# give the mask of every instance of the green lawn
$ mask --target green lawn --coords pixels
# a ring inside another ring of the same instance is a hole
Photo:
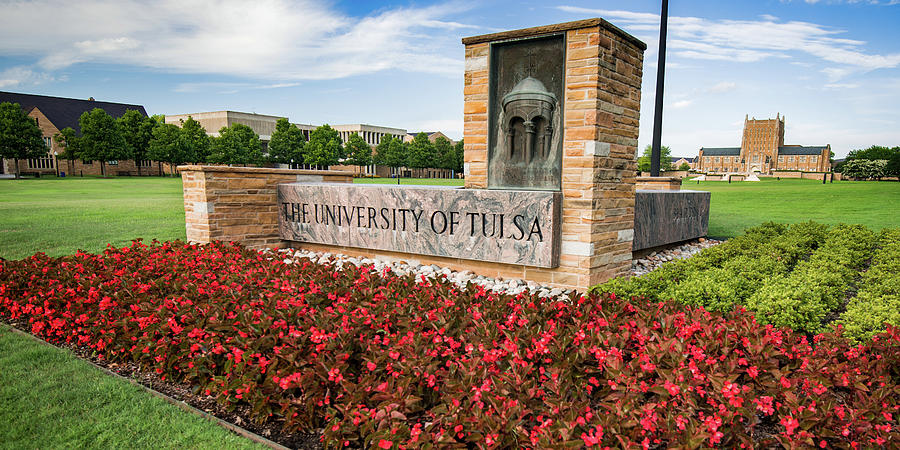
[[[0,448],[264,448],[219,426],[213,422],[185,412],[125,381],[111,377],[66,351],[42,344],[28,337],[12,332],[6,325],[0,325],[0,434]]]
[[[152,177],[138,178],[74,178],[0,180],[0,257],[8,259],[20,259],[41,251],[53,256],[69,255],[78,249],[99,253],[108,243],[121,246],[136,238],[167,240],[185,239],[185,231],[181,179]]]
[[[815,180],[762,178],[760,182],[728,182],[716,181],[696,182],[684,181],[681,189],[700,190],[712,192],[708,235],[715,237],[732,237],[741,234],[744,229],[769,221],[792,223],[811,220],[831,224],[841,223],[862,224],[876,230],[900,225],[900,182],[856,182],[846,181],[823,184]]]

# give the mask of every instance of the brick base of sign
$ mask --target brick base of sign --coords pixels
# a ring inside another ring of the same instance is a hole
[[[278,232],[277,184],[300,181],[352,183],[353,177],[351,173],[336,171],[322,171],[216,166],[188,165],[177,168],[182,176],[186,226],[186,237],[189,242],[206,243],[214,240],[239,242],[251,248],[269,248],[281,246],[282,242]]]

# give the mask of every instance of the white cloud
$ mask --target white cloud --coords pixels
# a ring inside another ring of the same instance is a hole
[[[297,86],[301,84],[297,82],[272,83],[268,84],[261,84],[234,82],[197,82],[195,83],[179,83],[173,90],[174,92],[185,93],[208,92],[214,92],[224,94],[228,94],[246,90],[263,89],[273,89]]]
[[[673,109],[681,109],[686,108],[693,104],[693,100],[682,100],[671,103],[668,107],[668,108]]]
[[[3,70],[0,74],[0,89],[32,85],[36,85],[55,80],[50,74],[43,72],[37,72],[25,66],[17,66]]]
[[[384,9],[363,18],[350,17],[323,3],[310,0],[259,0],[251,3],[238,0],[200,0],[196,1],[166,0],[151,2],[136,0],[45,0],[5,3],[0,17],[0,55],[38,56],[42,67],[49,70],[60,69],[80,62],[121,63],[185,73],[211,73],[276,80],[328,79],[393,69],[453,75],[462,73],[462,60],[456,55],[458,40],[454,34],[441,31],[475,28],[470,25],[449,21],[444,18],[460,10],[460,6],[448,4],[434,6]],[[33,26],[41,23],[41,38],[35,38]]]
[[[865,48],[867,42],[839,37],[844,31],[813,23],[798,21],[779,22],[774,16],[763,16],[761,20],[717,20],[694,17],[670,16],[668,24],[669,39],[667,46],[671,55],[680,58],[745,62],[757,62],[771,58],[790,58],[798,53],[814,57],[824,63],[837,64],[841,67],[825,69],[832,82],[851,74],[900,66],[900,53],[880,54],[868,52]],[[657,14],[612,10],[591,9],[571,6],[562,6],[558,8],[566,12],[595,14],[614,20],[631,32],[658,32],[660,18]],[[656,40],[649,40],[652,46]]]
[[[708,88],[706,91],[712,94],[718,94],[730,92],[737,88],[737,84],[733,82],[727,82],[723,81],[716,84]]]

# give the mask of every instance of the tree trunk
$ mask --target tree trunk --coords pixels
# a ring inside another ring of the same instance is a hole
[[[105,166],[105,162],[101,160],[100,162],[101,166],[101,177],[106,177]]]
[[[140,160],[135,159],[134,161],[137,167],[137,173],[139,177],[142,175],[141,172],[141,167]]]
[[[161,165],[161,161],[158,161],[158,176],[162,177],[164,175],[162,169]]]
[[[20,179],[20,171],[19,167],[18,158],[16,158],[14,159],[15,169],[15,179]]]

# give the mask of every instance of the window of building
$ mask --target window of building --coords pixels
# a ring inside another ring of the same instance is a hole
[[[806,162],[806,156],[799,156],[799,162]]]
[[[28,159],[27,165],[29,169],[54,169],[54,160],[53,156],[48,153],[48,154],[40,158],[36,158]]]
[[[91,160],[82,160],[82,164],[87,165],[92,165],[93,161]]]
[[[52,146],[52,138],[50,137],[43,137],[43,140],[45,145],[49,150]]]
[[[106,164],[111,165],[118,165],[118,161],[116,160],[111,160],[106,162],[108,163]]]
[[[794,158],[793,156],[789,156],[788,158],[788,162],[794,162]]]
[[[779,162],[783,163],[784,161],[784,157],[783,155],[779,155],[778,160]]]
[[[816,156],[811,156],[811,162],[813,163],[817,163],[818,157]]]
[[[759,162],[759,154],[754,154],[752,160],[754,162]]]
[[[142,167],[151,167],[152,165],[152,161],[148,160],[143,160],[139,161],[139,166]]]

